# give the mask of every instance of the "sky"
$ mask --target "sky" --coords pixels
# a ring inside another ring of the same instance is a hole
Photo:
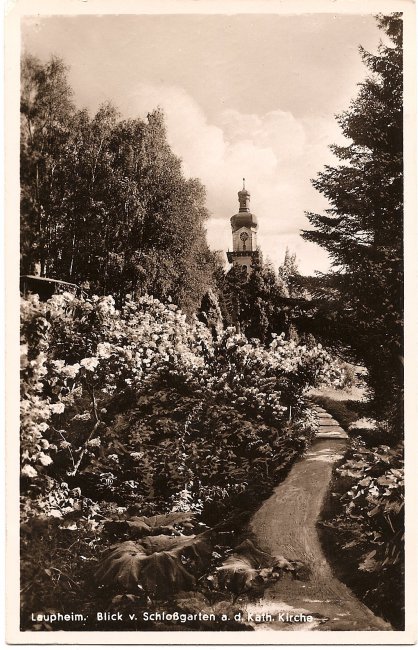
[[[329,261],[325,250],[300,238],[301,229],[311,229],[304,211],[319,212],[327,207],[326,199],[313,188],[310,181],[325,165],[337,162],[328,148],[331,143],[344,143],[335,116],[348,108],[367,72],[358,51],[359,44],[375,53],[381,36],[372,15],[305,14],[296,16],[279,14],[242,15],[150,15],[60,16],[25,18],[22,24],[23,49],[45,61],[53,54],[62,58],[69,67],[69,80],[76,104],[93,112],[104,102],[111,101],[124,117],[142,117],[158,106],[165,110],[168,140],[173,150],[182,160],[185,176],[199,177],[207,189],[207,206],[211,215],[207,225],[208,241],[212,249],[225,251],[233,245],[229,218],[238,211],[237,191],[241,189],[243,176],[251,196],[251,210],[257,215],[259,226],[258,241],[264,256],[277,267],[283,260],[286,247],[296,253],[301,273],[309,274],[329,269]]]

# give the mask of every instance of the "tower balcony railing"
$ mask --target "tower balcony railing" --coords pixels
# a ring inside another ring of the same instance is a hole
[[[259,256],[259,251],[257,250],[248,250],[244,251],[227,251],[227,257],[229,262],[232,263],[233,259],[239,257],[249,257],[258,258]]]

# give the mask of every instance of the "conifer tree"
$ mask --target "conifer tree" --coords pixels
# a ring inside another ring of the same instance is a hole
[[[352,348],[367,366],[379,416],[385,416],[394,423],[399,421],[401,410],[402,356],[403,216],[403,143],[402,26],[401,13],[378,17],[378,25],[386,33],[385,43],[381,43],[377,55],[371,54],[361,48],[361,55],[370,72],[348,110],[338,118],[343,134],[350,141],[344,146],[333,146],[332,150],[340,161],[339,165],[326,167],[313,182],[314,187],[328,199],[330,207],[323,215],[307,213],[313,229],[302,233],[305,239],[316,243],[326,249],[330,255],[345,309],[339,316],[352,322]]]
[[[227,274],[223,289],[223,293],[230,308],[232,321],[239,324],[242,331],[248,338],[257,338],[263,343],[270,342],[272,333],[279,334],[287,330],[288,320],[281,301],[287,290],[283,281],[277,274],[271,264],[255,259],[253,263],[250,275],[240,266],[233,267]]]

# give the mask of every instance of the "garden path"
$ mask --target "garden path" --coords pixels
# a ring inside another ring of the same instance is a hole
[[[303,631],[315,629],[341,631],[391,630],[391,625],[373,614],[365,605],[361,603],[347,587],[335,577],[324,555],[319,539],[316,526],[326,492],[329,488],[333,466],[343,455],[347,447],[348,435],[324,409],[317,407],[319,418],[319,429],[313,443],[306,453],[293,467],[285,481],[278,486],[271,497],[267,499],[253,517],[250,524],[257,545],[274,556],[283,556],[290,560],[302,560],[310,569],[310,577],[300,580],[284,577],[265,591],[263,598],[247,606],[247,611],[253,614],[270,613],[273,620],[269,623],[262,619],[257,625],[258,630],[280,630]],[[313,621],[297,623],[277,620],[278,614],[289,614],[305,613],[313,616]]]

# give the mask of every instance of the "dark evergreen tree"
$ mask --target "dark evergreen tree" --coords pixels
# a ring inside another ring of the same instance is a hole
[[[313,230],[303,232],[304,239],[317,243],[329,252],[344,309],[340,313],[340,319],[349,319],[351,324],[351,348],[368,368],[378,415],[388,418],[394,427],[398,426],[401,410],[402,362],[403,210],[403,147],[402,22],[400,14],[378,17],[379,25],[391,40],[390,44],[381,43],[376,56],[361,49],[362,57],[371,74],[360,86],[359,94],[338,120],[344,134],[350,142],[345,146],[333,146],[332,149],[341,162],[338,166],[327,166],[313,183],[315,188],[326,196],[331,206],[324,215],[308,213]]]
[[[240,266],[233,267],[227,274],[224,289],[224,293],[230,312],[232,322],[238,323],[243,333],[250,338],[257,338],[263,343],[269,343],[272,333],[280,333],[288,329],[288,318],[281,299],[286,295],[286,287],[271,265],[254,259],[250,275]]]

